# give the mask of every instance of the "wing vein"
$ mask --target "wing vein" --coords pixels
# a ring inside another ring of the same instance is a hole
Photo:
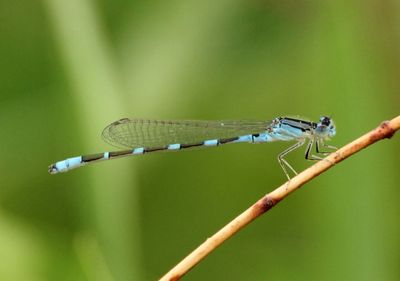
[[[265,131],[270,125],[271,121],[238,121],[232,120],[210,121],[183,120],[175,121],[168,121],[124,118],[112,123],[105,128],[102,133],[102,138],[108,143],[114,146],[127,148],[146,147],[159,147],[175,143],[184,144],[191,144],[213,139],[230,138],[237,137],[242,135],[258,133]]]

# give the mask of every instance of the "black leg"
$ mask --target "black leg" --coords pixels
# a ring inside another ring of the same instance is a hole
[[[317,156],[311,154],[312,147],[314,142],[314,139],[311,138],[307,146],[306,152],[305,155],[305,159],[314,161],[318,161],[322,159],[321,157]],[[318,140],[317,143],[318,145]]]

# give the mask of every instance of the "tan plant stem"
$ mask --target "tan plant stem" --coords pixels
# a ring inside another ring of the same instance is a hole
[[[267,194],[209,238],[161,278],[160,281],[174,281],[178,280],[210,253],[225,241],[241,229],[258,217],[266,212],[291,193],[299,188],[306,183],[338,163],[374,143],[385,138],[389,138],[393,136],[396,131],[400,129],[400,116],[388,121],[382,122],[380,126],[350,143],[339,149],[322,160],[313,165],[273,191]]]

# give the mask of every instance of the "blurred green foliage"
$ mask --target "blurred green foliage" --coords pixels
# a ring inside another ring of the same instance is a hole
[[[400,89],[400,5],[398,1],[145,1],[41,0],[0,1],[1,68],[0,123],[2,127],[0,168],[0,280],[59,280],[156,280],[208,237],[264,194],[285,181],[275,156],[289,144],[239,145],[175,154],[156,154],[104,163],[51,177],[46,168],[51,163],[69,156],[110,150],[98,136],[104,126],[121,117],[134,117],[172,119],[270,119],[285,114],[300,115],[315,119],[324,114],[331,115],[337,123],[338,133],[331,143],[339,147],[378,125],[381,121],[399,115]],[[186,276],[185,280],[400,280],[399,161],[399,135],[391,140],[381,142],[349,159],[310,183],[222,246]],[[290,156],[290,160],[299,171],[307,166],[300,151]]]

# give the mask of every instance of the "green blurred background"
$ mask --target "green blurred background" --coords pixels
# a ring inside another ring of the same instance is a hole
[[[165,119],[255,119],[268,120],[281,115],[300,115],[315,119],[324,114],[331,115],[336,122],[338,134],[330,143],[339,147],[398,114],[400,102],[400,1],[386,1],[191,1],[20,0],[0,2],[1,102],[0,121],[2,128],[0,146],[0,281],[69,280],[156,280],[208,237],[266,193],[283,183],[285,179],[275,156],[289,144],[235,145],[176,154],[161,153],[98,164],[60,175],[50,176],[46,168],[52,162],[72,156],[110,150],[98,135],[107,124],[122,117],[135,117]],[[231,239],[185,276],[187,280],[400,280],[400,173],[400,150],[399,135],[390,140],[380,142],[337,166],[308,184]],[[304,161],[303,152],[298,151],[288,158],[299,171],[312,164]]]

